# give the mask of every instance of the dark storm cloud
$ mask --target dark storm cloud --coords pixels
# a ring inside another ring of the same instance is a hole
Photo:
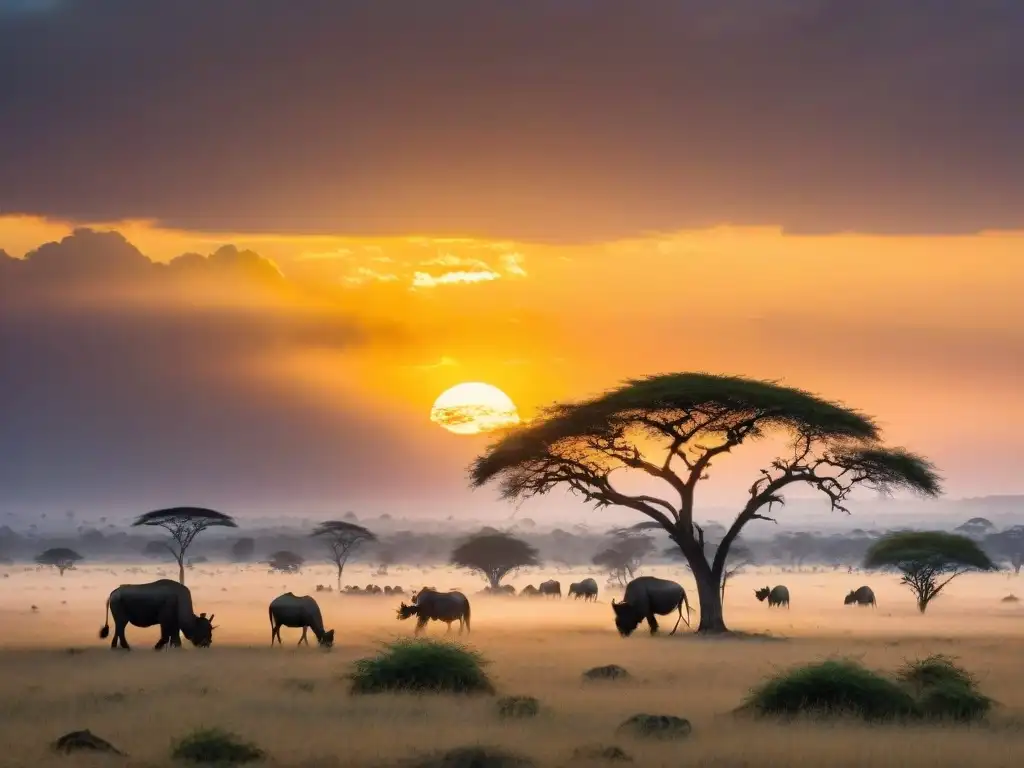
[[[146,507],[168,503],[217,503],[242,508],[268,504],[294,509],[329,500],[355,500],[379,493],[380,484],[389,480],[375,450],[387,451],[395,463],[405,462],[410,483],[426,482],[419,468],[432,466],[363,407],[340,400],[330,408],[310,402],[284,380],[260,378],[258,364],[287,353],[313,348],[343,355],[371,343],[393,343],[396,337],[362,327],[341,313],[311,315],[270,300],[281,295],[277,269],[254,253],[225,248],[210,257],[188,256],[177,264],[155,265],[118,234],[79,231],[59,243],[46,244],[19,261],[0,256],[0,498],[9,508],[41,502],[79,506],[103,504]],[[189,300],[205,286],[225,291],[224,304]],[[243,295],[255,299],[262,292],[268,301],[251,306],[227,300]],[[181,272],[188,273],[187,292],[178,293]],[[112,286],[136,292],[102,293]]]
[[[0,209],[92,220],[147,217],[178,227],[214,230],[377,233],[453,233],[551,239],[587,239],[715,223],[778,224],[800,231],[953,232],[1024,225],[1024,5],[1013,0],[856,0],[590,0],[434,0],[430,2],[241,0],[150,2],[96,0],[3,17],[0,29]]]

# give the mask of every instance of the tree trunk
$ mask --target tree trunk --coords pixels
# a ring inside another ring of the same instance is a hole
[[[723,634],[729,631],[724,622],[723,599],[723,593],[721,589],[721,578],[716,576],[706,564],[704,568],[691,569],[697,585],[700,615],[700,620],[697,632],[701,634]]]
[[[342,580],[343,570],[343,565],[337,562],[337,591],[341,592],[342,588],[341,584]]]
[[[182,554],[182,556],[177,558],[179,566],[179,580],[180,584],[185,585],[185,579],[184,558]]]

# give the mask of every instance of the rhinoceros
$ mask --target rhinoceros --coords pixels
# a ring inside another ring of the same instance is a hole
[[[415,629],[415,634],[419,634],[430,620],[444,621],[447,625],[447,631],[450,632],[452,623],[457,620],[460,622],[460,635],[464,629],[470,632],[470,603],[463,593],[456,591],[441,593],[425,587],[418,592],[412,605],[402,602],[397,614],[398,620],[404,620],[416,615],[418,619]]]
[[[297,643],[301,645],[304,641],[308,646],[307,630],[311,629],[321,647],[330,648],[333,644],[335,634],[333,629],[325,631],[321,612],[315,599],[310,596],[297,596],[289,591],[277,597],[270,603],[268,611],[272,631],[271,644],[272,646],[276,637],[278,644],[282,644],[280,633],[281,627],[302,628],[302,635]]]
[[[651,576],[640,576],[627,583],[623,600],[617,603],[612,599],[616,627],[623,637],[627,637],[635,630],[642,620],[646,619],[652,635],[658,631],[657,615],[669,615],[674,611],[678,611],[679,616],[671,634],[675,633],[683,617],[682,608],[685,604],[687,613],[686,622],[689,627],[690,608],[685,591],[681,585],[676,582]]]
[[[763,602],[767,599],[769,607],[772,607],[784,605],[788,608],[790,604],[790,596],[788,588],[783,585],[777,585],[773,588],[765,587],[755,591],[755,596],[759,601]]]
[[[876,607],[876,599],[872,589],[866,585],[850,592],[844,599],[844,605],[856,604],[862,606],[869,606]]]
[[[178,581],[163,579],[144,584],[124,584],[114,589],[110,594],[106,604],[105,623],[99,632],[99,638],[104,639],[110,634],[109,617],[114,617],[115,629],[111,649],[131,650],[124,633],[128,624],[143,628],[160,624],[161,636],[154,649],[160,650],[169,643],[172,647],[181,647],[180,632],[197,647],[203,648],[211,646],[214,626],[212,614],[208,619],[205,613],[195,616],[190,590]]]
[[[579,599],[581,596],[585,602],[592,600],[596,602],[598,594],[598,583],[592,578],[588,578],[576,583],[570,584],[568,595]]]

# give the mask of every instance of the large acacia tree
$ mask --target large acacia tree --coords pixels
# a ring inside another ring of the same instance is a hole
[[[131,525],[136,526],[151,526],[164,528],[170,535],[172,541],[163,544],[173,556],[179,565],[179,583],[185,584],[185,554],[197,535],[210,527],[238,527],[233,518],[226,514],[209,509],[196,507],[177,507],[153,511],[139,516]]]
[[[719,633],[727,631],[722,609],[721,588],[730,548],[744,526],[755,520],[772,520],[771,509],[784,503],[783,491],[793,484],[808,485],[821,492],[835,510],[845,511],[849,496],[856,486],[868,486],[886,494],[899,487],[934,496],[940,492],[939,478],[928,460],[902,449],[883,446],[876,422],[859,412],[795,388],[745,378],[696,373],[672,373],[631,380],[604,394],[581,402],[553,405],[528,424],[509,430],[472,463],[469,473],[474,488],[495,481],[505,499],[519,501],[565,486],[597,507],[616,506],[631,508],[665,530],[686,559],[695,578],[701,612],[698,632]],[[706,556],[704,530],[695,520],[696,491],[715,461],[741,445],[777,433],[788,437],[788,449],[761,471],[748,488],[748,498],[711,556]],[[659,494],[631,494],[617,488],[612,479],[618,470],[633,470],[662,481],[666,492]]]

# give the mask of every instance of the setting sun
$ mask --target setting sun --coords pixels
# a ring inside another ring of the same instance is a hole
[[[430,419],[454,434],[471,435],[519,424],[520,420],[515,403],[500,389],[492,385],[480,382],[466,382],[453,386],[444,392],[436,399],[431,410]]]

